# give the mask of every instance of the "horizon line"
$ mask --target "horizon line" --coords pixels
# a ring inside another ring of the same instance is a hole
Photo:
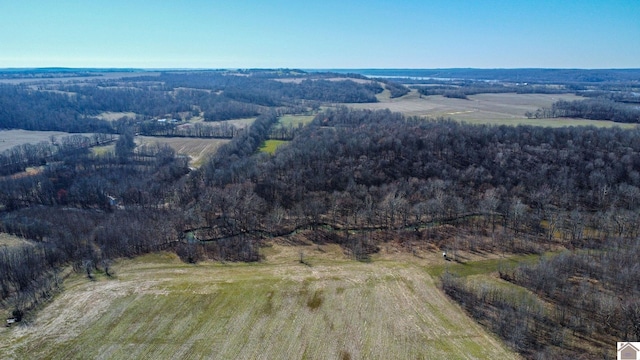
[[[320,67],[305,68],[299,67],[147,67],[68,67],[64,66],[30,67],[26,66],[24,67],[1,67],[0,71],[17,71],[40,70],[109,70],[132,71],[161,71],[166,70],[183,71],[190,70],[194,71],[201,70],[216,70],[220,71],[239,70],[299,70],[308,71],[331,70],[429,70],[640,70],[640,67],[613,67],[591,68],[569,67],[427,67],[423,68],[417,67],[331,67],[324,68]]]

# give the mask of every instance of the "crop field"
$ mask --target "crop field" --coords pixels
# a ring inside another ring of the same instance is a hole
[[[0,151],[6,150],[18,145],[29,143],[34,144],[45,141],[46,142],[50,141],[51,136],[61,137],[71,135],[71,134],[65,132],[51,131],[39,131],[17,130],[0,130]]]
[[[245,128],[251,125],[257,119],[254,117],[250,118],[245,118],[226,120],[218,122],[213,122],[210,124],[222,123],[226,123],[230,125],[234,126],[238,128]]]
[[[151,144],[156,143],[169,145],[173,149],[179,154],[190,156],[190,166],[197,167],[201,166],[208,156],[214,153],[222,145],[230,141],[227,139],[207,139],[197,138],[175,137],[159,137],[137,136],[136,141],[137,145]]]
[[[246,128],[252,124],[256,119],[255,117],[250,117],[252,118],[243,118],[227,120],[220,121],[214,122],[206,122],[204,123],[212,125],[214,126],[218,124],[226,123],[240,129],[245,128]]]
[[[414,90],[402,97],[391,99],[383,93],[378,95],[379,103],[343,104],[350,107],[361,109],[389,109],[395,112],[401,112],[408,116],[443,117],[475,124],[514,125],[526,125],[549,126],[554,127],[588,125],[611,127],[618,126],[625,128],[633,128],[636,124],[624,124],[607,121],[598,121],[579,119],[527,119],[524,114],[528,111],[534,112],[541,107],[550,107],[555,101],[562,100],[570,101],[584,99],[581,97],[570,94],[517,94],[513,93],[497,94],[486,94],[470,95],[468,100],[464,99],[448,98],[441,96],[422,96]]]
[[[27,324],[0,329],[0,351],[5,358],[98,359],[136,358],[301,359],[424,359],[428,358],[467,359],[515,359],[519,357],[468,316],[439,290],[426,270],[432,262],[443,261],[436,256],[404,258],[380,255],[369,263],[356,262],[346,257],[337,245],[307,246],[284,246],[275,243],[261,250],[267,259],[259,263],[247,264],[205,262],[194,265],[182,263],[175,255],[162,253],[116,262],[114,279],[99,274],[93,282],[80,275],[73,275],[65,282],[65,291],[44,308]],[[307,264],[299,263],[301,251]]]

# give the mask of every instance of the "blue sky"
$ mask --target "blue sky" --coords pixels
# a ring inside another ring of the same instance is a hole
[[[392,0],[332,0],[220,1],[58,0],[54,1],[0,0],[0,67],[37,67],[54,66],[77,67],[204,68],[286,67],[291,68],[439,68],[462,67],[489,68],[550,67],[559,68],[640,68],[640,0],[470,1]]]

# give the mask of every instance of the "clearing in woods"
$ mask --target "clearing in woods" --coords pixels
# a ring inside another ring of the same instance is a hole
[[[29,324],[0,329],[0,352],[7,358],[51,358],[55,359],[104,358],[173,358],[272,359],[298,358],[309,359],[412,359],[421,358],[474,359],[513,359],[519,357],[469,317],[436,287],[436,281],[425,270],[439,260],[437,254],[419,258],[408,255],[377,255],[371,263],[356,262],[346,257],[337,245],[299,246],[284,246],[275,244],[263,249],[267,260],[259,263],[226,263],[205,262],[194,265],[184,264],[173,254],[160,253],[117,262],[115,279],[99,275],[92,282],[77,273],[66,280],[64,292],[41,310]],[[305,264],[300,263],[300,251],[304,254]]]
[[[268,140],[264,142],[264,143],[259,149],[260,152],[264,152],[270,154],[274,154],[277,148],[289,142],[290,141],[280,140]]]
[[[202,165],[210,155],[214,154],[220,146],[231,141],[227,139],[208,139],[198,138],[176,137],[158,137],[136,136],[136,142],[138,146],[155,143],[162,144],[167,144],[179,154],[190,156],[190,166],[194,167],[198,167]]]
[[[116,112],[106,111],[108,112],[103,112],[97,115],[96,118],[108,121],[115,121],[122,118],[127,117],[132,119],[136,119],[137,114],[133,112]]]
[[[32,243],[24,238],[9,234],[0,232],[0,248],[5,246],[8,247],[15,247],[25,245],[31,245]]]
[[[280,117],[278,123],[282,126],[290,126],[297,127],[301,125],[306,125],[314,119],[315,115],[293,115],[287,114],[289,115],[284,115]]]

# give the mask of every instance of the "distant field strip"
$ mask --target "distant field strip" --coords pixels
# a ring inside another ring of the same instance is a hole
[[[290,125],[296,127],[300,124],[305,125],[309,123],[313,120],[315,116],[313,115],[284,115],[279,119],[278,123],[281,125],[286,126]]]
[[[0,330],[0,351],[6,358],[99,359],[141,358],[290,359],[513,359],[518,357],[471,319],[439,290],[422,266],[394,261],[361,263],[338,257],[338,261],[306,249],[309,266],[297,262],[297,251],[276,246],[270,250],[270,260],[257,264],[232,264],[204,263],[193,266],[182,263],[174,255],[158,254],[124,261],[116,265],[117,279],[101,277],[92,282],[78,275],[67,281],[65,292],[44,308],[31,325]],[[327,247],[331,256],[339,254]]]
[[[524,114],[528,111],[533,112],[542,107],[549,107],[558,100],[572,101],[585,98],[570,94],[514,94],[516,93],[470,95],[467,99],[448,98],[441,96],[421,96],[415,90],[400,98],[392,98],[378,97],[379,103],[342,104],[349,107],[361,109],[387,109],[410,116],[419,116],[436,118],[443,117],[475,124],[549,126],[553,127],[590,125],[604,127],[619,126],[623,128],[634,128],[636,124],[617,123],[610,121],[600,121],[580,119],[527,119]]]
[[[74,135],[74,134],[56,131],[39,131],[17,130],[0,130],[0,151],[4,151],[13,147],[27,143],[35,144],[41,142],[50,142],[51,136],[57,137],[58,139],[65,136]],[[87,135],[86,133],[81,135]]]

